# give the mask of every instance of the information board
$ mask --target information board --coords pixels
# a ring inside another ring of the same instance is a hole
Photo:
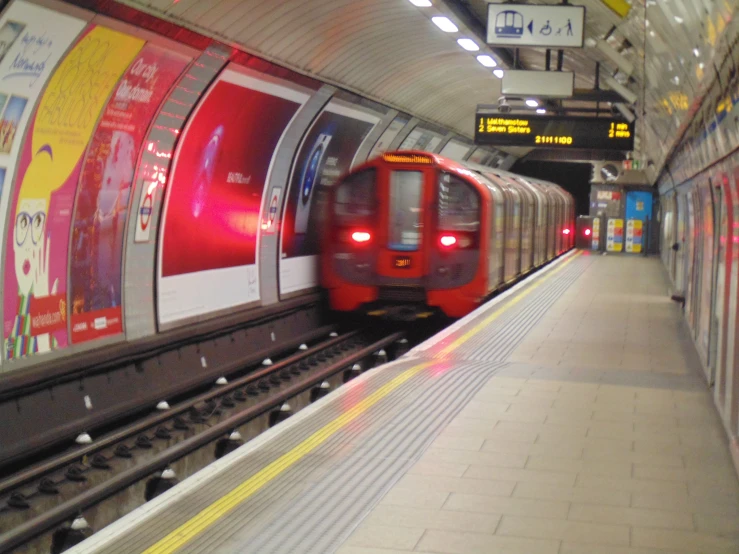
[[[585,10],[584,6],[560,5],[533,5],[502,3],[488,3],[487,43],[491,45],[521,47],[526,46],[564,48],[583,47],[585,20]]]
[[[476,117],[475,142],[479,145],[512,146],[550,148],[618,150],[629,151],[633,150],[634,140],[634,126],[626,121],[613,118],[568,117],[558,116],[486,113],[478,111]]]

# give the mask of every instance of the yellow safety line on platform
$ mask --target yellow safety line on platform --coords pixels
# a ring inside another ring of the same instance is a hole
[[[406,370],[353,407],[319,430],[288,452],[268,465],[225,495],[214,502],[146,550],[143,554],[160,554],[171,553],[181,548],[284,472],[374,405],[414,376],[435,362],[430,361],[421,363]],[[468,340],[505,311],[578,256],[578,252],[549,273],[507,302],[476,326],[444,348],[441,352],[446,353],[456,348]]]
[[[517,303],[553,275],[562,270],[565,266],[582,253],[582,251],[578,251],[568,259],[564,261],[557,267],[511,299],[503,303],[503,305],[492,313],[471,329],[453,341],[438,353],[446,355],[453,351],[479,333],[485,327],[500,316],[506,310]]]
[[[174,552],[185,545],[278,476],[327,440],[336,433],[404,383],[433,363],[425,362],[406,370],[343,414],[306,439],[297,446],[267,466],[206,508],[146,550],[145,554],[160,554]]]

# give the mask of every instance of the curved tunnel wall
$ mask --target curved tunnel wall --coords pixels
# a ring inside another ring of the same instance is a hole
[[[111,5],[108,17],[61,2],[14,0],[0,18],[0,173],[5,234],[3,265],[3,348],[0,372],[8,372],[83,351],[134,340],[233,311],[272,304],[314,289],[321,190],[354,165],[391,148],[424,149],[493,166],[504,164],[505,154],[478,148],[451,132],[308,78],[120,5]]]

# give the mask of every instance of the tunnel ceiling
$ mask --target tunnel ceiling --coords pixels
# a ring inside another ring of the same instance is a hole
[[[442,125],[468,137],[473,137],[475,105],[495,103],[501,94],[501,80],[475,59],[477,54],[491,54],[503,69],[513,67],[532,69],[545,69],[545,49],[520,48],[516,57],[511,50],[492,49],[484,44],[487,7],[486,0],[432,0],[433,7],[416,7],[408,0],[118,0],[125,3],[219,39],[297,71],[353,91],[423,119]],[[593,89],[596,84],[596,62],[600,63],[599,87],[606,90],[608,77],[636,93],[638,101],[621,103],[637,116],[637,151],[660,167],[688,117],[689,107],[714,76],[707,69],[722,56],[722,48],[737,8],[735,0],[627,0],[632,10],[623,18],[607,7],[602,0],[578,0],[570,3],[586,6],[586,48],[565,50],[563,69],[576,73],[575,89]],[[585,100],[549,101],[548,108],[572,115],[595,115],[596,106],[603,116],[611,113],[612,107],[605,101]],[[458,33],[444,33],[430,21],[435,14],[450,17],[460,29]],[[473,38],[482,48],[480,52],[466,52],[455,41],[462,36]],[[603,40],[626,62],[619,67],[597,44]],[[559,1],[539,0],[520,3],[556,5]],[[510,148],[509,152],[524,156],[527,150]],[[556,51],[552,52],[551,68],[556,70]],[[613,100],[613,92],[602,94],[600,99]],[[525,109],[521,101],[510,102],[516,108]]]

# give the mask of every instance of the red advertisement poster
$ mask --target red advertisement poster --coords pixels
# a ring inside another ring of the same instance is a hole
[[[164,230],[161,273],[163,277],[254,264],[260,207],[267,173],[277,143],[287,125],[299,107],[298,103],[272,93],[264,92],[222,79],[217,82],[197,110],[183,137],[176,161],[167,202]]]
[[[71,242],[71,310],[72,342],[76,343],[122,333],[122,262],[125,226],[129,211],[131,188],[140,150],[148,128],[166,94],[189,62],[189,58],[154,45],[147,45],[141,51],[122,77],[105,110],[93,138],[82,168],[82,173],[77,195]]]
[[[257,260],[260,214],[265,186],[276,149],[289,123],[309,96],[289,83],[236,67],[224,71],[197,108],[183,134],[175,158],[164,207],[159,253],[158,308],[159,323],[164,324],[201,316],[259,300]]]

